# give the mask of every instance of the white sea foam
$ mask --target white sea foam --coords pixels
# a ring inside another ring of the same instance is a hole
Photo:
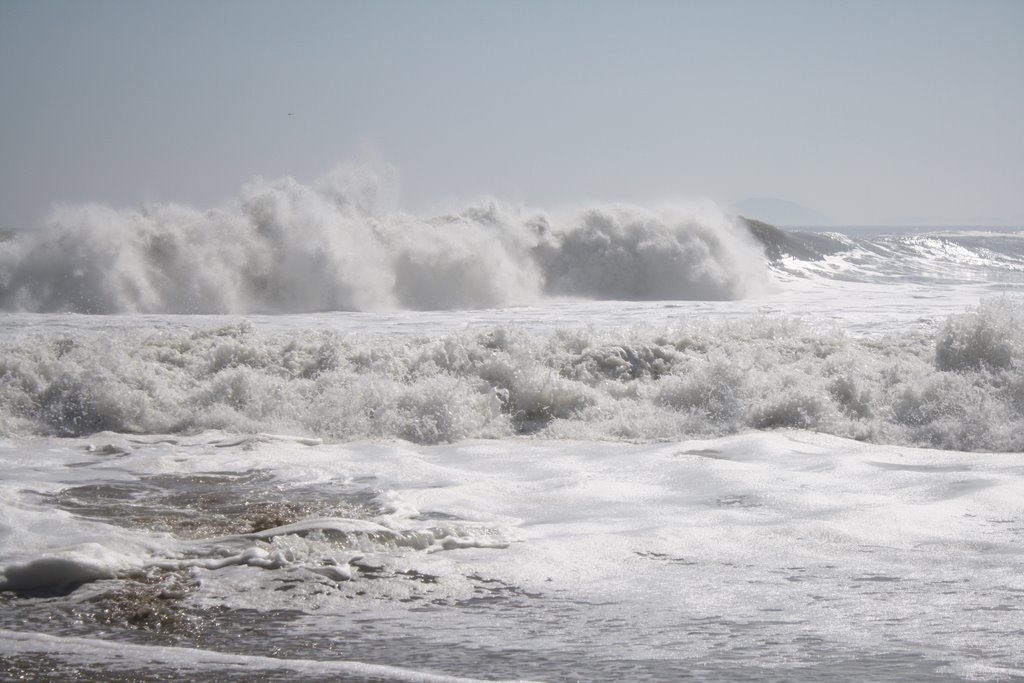
[[[8,433],[82,435],[104,430],[133,433],[184,433],[212,428],[251,434],[276,430],[325,439],[400,438],[423,444],[524,434],[558,437],[644,440],[720,435],[746,429],[803,428],[871,441],[974,450],[1022,450],[1024,440],[1024,310],[1017,299],[991,299],[931,330],[910,331],[897,325],[891,333],[860,336],[783,317],[680,318],[670,327],[587,328],[563,327],[540,331],[516,324],[432,335],[339,333],[327,330],[278,333],[245,323],[177,330],[103,328],[96,332],[27,332],[0,341],[0,426]]]

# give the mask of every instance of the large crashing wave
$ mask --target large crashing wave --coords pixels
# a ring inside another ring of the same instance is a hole
[[[692,207],[667,206],[653,211],[629,206],[593,207],[557,216],[489,202],[448,215],[424,218],[392,209],[376,176],[359,169],[341,169],[309,186],[288,178],[252,181],[230,207],[205,211],[170,203],[131,210],[99,205],[70,206],[57,210],[43,230],[21,234],[0,244],[0,309],[42,312],[122,313],[218,313],[477,308],[529,303],[550,295],[611,299],[737,299],[759,289],[767,280],[763,249],[740,224],[712,206]]]

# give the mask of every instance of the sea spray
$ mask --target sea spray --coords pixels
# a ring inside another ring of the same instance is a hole
[[[530,303],[552,295],[600,299],[735,299],[761,290],[768,279],[763,250],[736,218],[729,217],[713,206],[667,206],[653,211],[633,206],[593,206],[555,216],[490,200],[441,216],[420,216],[397,210],[389,201],[386,183],[362,168],[342,168],[308,186],[290,178],[253,180],[227,207],[205,211],[177,204],[153,204],[140,209],[123,209],[94,204],[58,208],[42,230],[22,233],[0,244],[0,309],[38,312],[121,313],[220,313],[466,309]]]

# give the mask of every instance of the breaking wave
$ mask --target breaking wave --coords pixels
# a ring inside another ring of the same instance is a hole
[[[734,320],[693,319],[678,329],[563,329],[541,332],[504,326],[432,336],[345,334],[334,331],[263,332],[246,323],[192,330],[44,332],[0,340],[0,433],[83,435],[103,430],[131,433],[190,433],[214,428],[236,433],[283,431],[339,440],[394,438],[430,443],[531,434],[552,438],[655,440],[722,435],[750,429],[801,428],[877,442],[968,450],[1024,451],[1024,306],[1019,299],[990,299],[971,312],[954,316],[934,332],[864,338],[810,328],[786,318],[757,317]]]
[[[1024,233],[1019,229],[944,231],[880,234],[870,237],[833,233],[785,232],[763,223],[747,220],[747,225],[764,246],[774,274],[781,279],[802,278],[856,282],[893,283],[980,283],[998,284],[1020,288],[1024,282]]]
[[[346,311],[482,308],[528,303],[552,296],[636,300],[661,299],[736,299],[760,290],[768,280],[763,248],[738,221],[710,205],[693,207],[667,206],[653,210],[621,205],[596,206],[558,216],[488,201],[448,215],[424,217],[396,211],[387,200],[386,182],[362,169],[343,168],[308,186],[289,178],[253,181],[229,207],[205,211],[176,204],[159,204],[136,210],[99,205],[68,206],[57,210],[43,230],[19,234],[0,243],[0,309],[36,312],[123,313],[214,313]]]

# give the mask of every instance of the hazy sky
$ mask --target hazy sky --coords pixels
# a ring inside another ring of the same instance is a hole
[[[0,228],[37,224],[54,202],[102,201],[124,206],[166,200],[211,207],[229,200],[251,177],[288,175],[310,182],[342,161],[385,163],[399,170],[402,204],[414,210],[488,195],[540,207],[594,200],[654,201],[707,196],[729,207],[748,197],[776,197],[801,203],[842,224],[1024,224],[1024,0],[974,0],[638,2],[524,1],[341,2],[0,0]]]

